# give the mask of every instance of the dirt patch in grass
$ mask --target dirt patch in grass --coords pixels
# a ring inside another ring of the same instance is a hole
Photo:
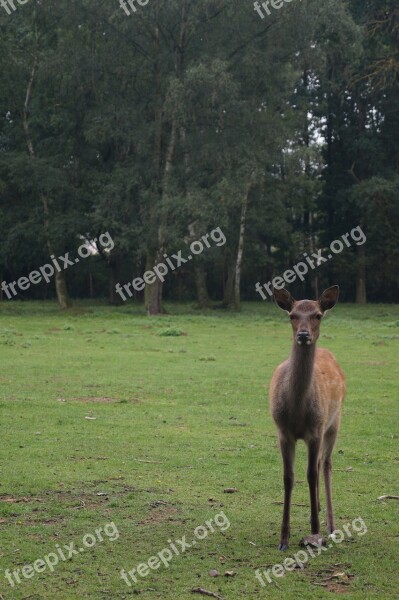
[[[0,497],[0,502],[11,503],[19,503],[24,502],[24,503],[36,501],[40,501],[41,500],[35,497],[30,498],[28,497],[19,497],[21,498],[11,496],[9,495],[3,495],[1,496]]]
[[[107,397],[97,396],[86,396],[82,397],[74,397],[69,400],[84,403],[102,403],[106,404],[123,402],[130,403],[137,403],[142,402],[137,398],[131,398],[127,400],[122,399],[118,398]]]
[[[176,520],[172,517],[179,512],[177,508],[167,506],[163,506],[158,508],[152,509],[148,516],[139,522],[139,525],[150,525],[159,524],[168,521],[172,521]]]
[[[119,402],[126,403],[138,404],[143,401],[138,398],[129,398],[127,401],[122,398],[111,398],[108,396],[79,396],[75,398],[70,398],[70,402],[82,402],[86,404],[91,404],[89,403],[98,404],[115,404]]]
[[[349,572],[348,566],[342,565],[334,565],[333,567],[325,569],[316,573],[316,579],[313,580],[313,586],[321,587],[330,592],[340,594],[349,593],[349,588],[354,575]]]
[[[90,494],[78,491],[77,492],[56,490],[58,491],[48,492],[45,495],[52,496],[56,496],[57,502],[64,503],[71,508],[77,509],[98,507],[109,502],[110,492],[98,491]]]
[[[57,503],[62,503],[69,507],[74,509],[98,507],[109,502],[110,493],[101,491],[98,491],[90,494],[83,492],[76,491],[78,492],[55,490],[50,491],[45,491],[43,497],[15,497],[8,495],[0,496],[0,503],[2,502],[12,504],[20,503],[39,504],[45,504],[49,502],[51,497],[56,498]],[[30,509],[34,512],[45,510],[45,507]]]
[[[326,589],[330,592],[344,594],[349,593],[348,589],[349,583],[337,582],[328,582],[326,585]]]
[[[85,397],[77,397],[71,398],[71,401],[75,401],[85,403],[116,403],[120,401],[120,399],[108,397],[96,396],[94,397],[89,396]]]
[[[17,521],[17,524],[21,524],[25,526],[37,525],[37,524],[50,526],[52,525],[59,524],[63,522],[69,522],[69,517],[65,515],[61,515],[56,517],[42,517],[34,515],[29,515],[25,521],[21,522]]]

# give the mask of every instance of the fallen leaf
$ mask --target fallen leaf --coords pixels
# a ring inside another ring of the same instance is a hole
[[[236,575],[236,572],[232,571],[225,571],[224,575],[227,577],[232,577]]]
[[[225,488],[224,491],[224,493],[228,493],[230,494],[235,493],[239,491],[237,488]]]

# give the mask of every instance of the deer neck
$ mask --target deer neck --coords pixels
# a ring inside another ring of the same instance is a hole
[[[314,368],[316,348],[315,344],[309,345],[299,345],[295,340],[294,342],[289,362],[289,377],[288,375],[290,395],[295,398],[295,403],[306,397],[307,393],[311,386],[313,381]]]

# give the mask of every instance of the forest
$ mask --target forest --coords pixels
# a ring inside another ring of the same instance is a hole
[[[150,0],[146,2],[119,2],[115,0],[31,0],[23,2],[4,0],[0,6],[0,257],[1,302],[51,299],[65,310],[78,298],[106,298],[114,306],[128,301],[143,304],[150,315],[162,313],[164,300],[195,302],[201,309],[209,306],[239,310],[241,300],[268,301],[271,295],[258,289],[265,284],[288,285],[292,294],[315,298],[325,286],[339,284],[343,302],[397,302],[399,289],[399,6],[397,0],[299,0],[265,3],[267,10],[251,0]],[[84,261],[69,260],[68,269],[53,268],[54,275],[17,286],[17,294],[6,293],[8,283],[26,282],[29,274],[63,256],[76,256],[79,246],[92,249]],[[173,256],[179,257],[161,278],[156,272]],[[299,276],[294,266],[308,264],[307,275]],[[133,280],[128,293],[117,293],[123,285]],[[107,244],[90,242],[103,236]]]

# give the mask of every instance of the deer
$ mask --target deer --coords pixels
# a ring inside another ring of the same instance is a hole
[[[345,377],[333,354],[329,350],[315,347],[320,331],[320,323],[326,312],[337,304],[340,288],[336,285],[325,290],[317,301],[307,299],[296,301],[285,288],[273,290],[275,302],[283,310],[287,312],[291,321],[293,333],[293,345],[290,357],[276,368],[271,379],[269,392],[271,413],[277,428],[283,466],[284,494],[284,502],[280,541],[277,549],[284,551],[288,549],[290,533],[290,515],[291,499],[294,483],[294,465],[296,445],[297,440],[305,440],[308,456],[307,477],[310,499],[310,517],[311,535],[301,539],[301,545],[320,545],[326,543],[320,532],[319,514],[320,510],[319,483],[319,473],[322,466],[325,485],[327,525],[328,534],[333,538],[335,529],[331,490],[332,468],[331,458],[340,425],[342,406],[346,391]]]

